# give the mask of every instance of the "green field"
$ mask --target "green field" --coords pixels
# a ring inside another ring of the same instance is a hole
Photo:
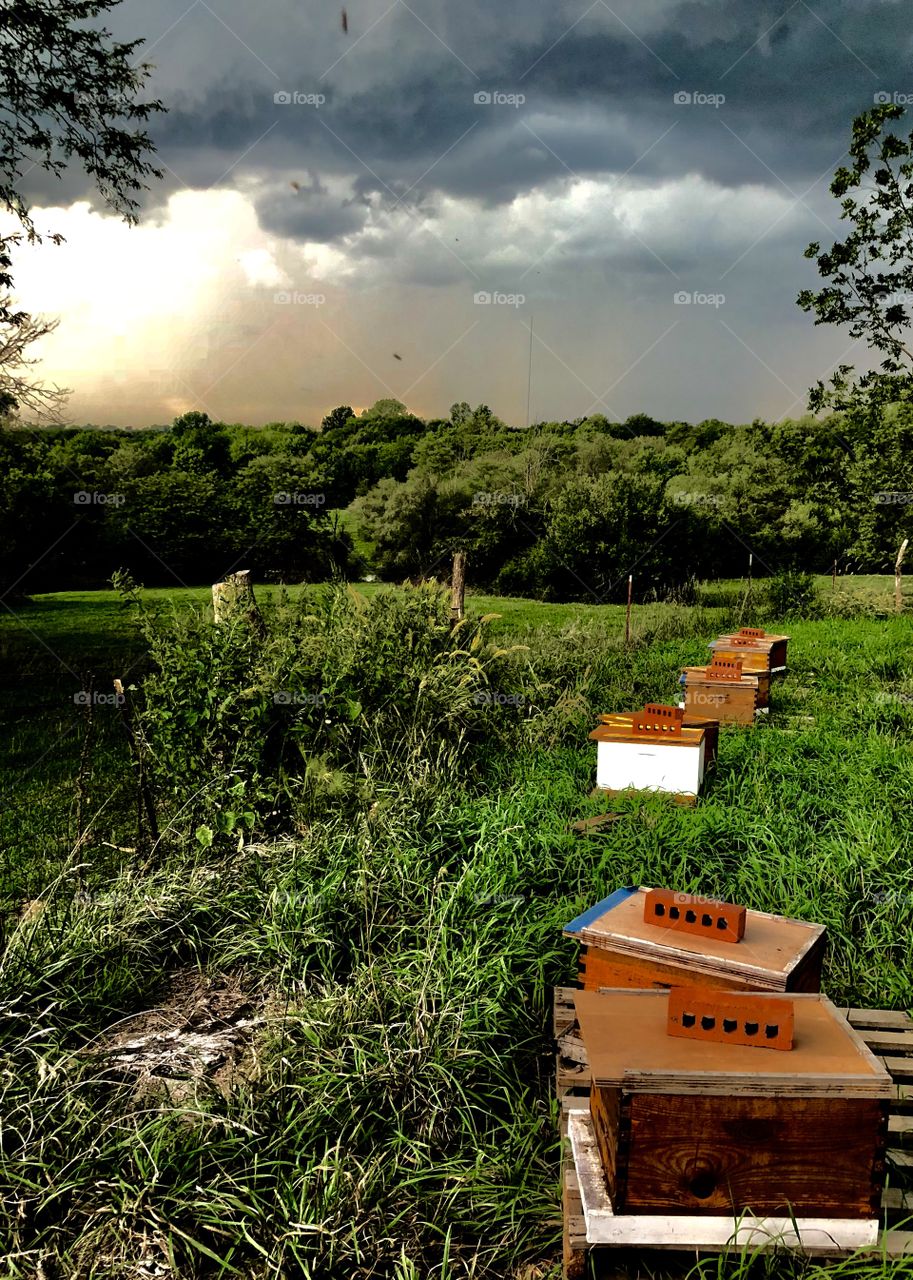
[[[471,615],[500,614],[486,626],[505,691],[517,690],[522,710],[499,721],[496,710],[438,756],[422,756],[422,724],[404,719],[403,744],[388,733],[369,760],[367,732],[350,771],[361,782],[332,798],[337,766],[322,773],[323,798],[282,830],[265,818],[222,827],[197,796],[193,822],[160,795],[161,842],[151,849],[139,839],[136,780],[117,708],[73,702],[81,690],[109,694],[113,677],[124,677],[138,706],[153,666],[130,612],[112,591],[41,596],[0,617],[4,678],[0,694],[0,905],[4,931],[0,999],[3,1018],[0,1258],[9,1277],[369,1277],[556,1277],[561,1274],[558,1128],[549,1022],[551,986],[574,980],[576,947],[560,935],[563,923],[622,883],[663,884],[825,923],[831,935],[824,987],[838,1004],[913,1008],[913,627],[909,616],[772,618],[759,584],[746,613],[743,583],[706,587],[696,605],[636,605],[631,646],[623,645],[624,609],[469,596]],[[790,673],[774,686],[770,717],[752,729],[725,729],[707,795],[691,810],[655,797],[619,802],[623,820],[582,841],[567,824],[606,806],[588,798],[596,762],[586,735],[597,713],[674,697],[679,666],[703,659],[709,638],[741,618],[790,633]],[[227,1082],[160,1075],[144,1086],[87,1052],[125,1020],[172,1008],[197,975],[246,1002],[245,1053]],[[162,628],[212,629],[203,590],[143,592]],[[706,1275],[824,1274],[824,1266],[730,1256],[701,1263]],[[841,581],[841,592],[889,611],[892,579]],[[870,1278],[913,1274],[913,1265],[873,1259],[840,1263],[841,1274]],[[686,1274],[694,1259],[623,1258],[631,1275]],[[268,626],[297,638],[274,589],[257,588]],[[391,658],[378,639],[378,671],[394,672],[399,642],[391,631]],[[487,643],[452,660],[469,672]],[[366,583],[357,589],[374,605],[385,589]],[[315,605],[321,588],[292,590]]]

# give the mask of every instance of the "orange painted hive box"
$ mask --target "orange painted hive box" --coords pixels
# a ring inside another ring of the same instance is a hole
[[[887,1072],[831,1002],[821,994],[719,996],[724,1004],[765,1007],[752,1027],[771,1019],[781,1022],[775,1007],[792,1008],[791,1048],[763,1046],[669,1033],[670,1002],[678,993],[616,990],[604,993],[578,992],[575,998],[577,1017],[591,1072],[590,1119],[615,1214],[766,1215],[870,1220],[878,1216],[884,1183],[888,1102],[895,1089]]]
[[[727,914],[716,907],[730,907],[711,898],[625,886],[604,899],[567,924],[563,932],[581,943],[578,980],[583,988],[663,988],[700,983],[727,990],[820,992],[826,933],[825,926],[743,908],[745,932],[737,940],[732,929],[718,923]],[[648,912],[649,897],[664,892],[677,900],[677,920]],[[686,918],[690,912],[696,918],[692,927]]]
[[[716,658],[711,664],[703,667],[685,667],[682,672],[683,694],[683,709],[686,717],[702,714],[715,716],[720,723],[753,724],[758,713],[767,710],[769,703],[770,676],[768,672],[746,673],[742,661]]]
[[[763,672],[774,674],[782,674],[786,672],[788,636],[769,633],[759,628],[741,628],[739,632],[721,636],[709,645],[714,658],[737,659],[742,661],[744,672],[752,674]]]

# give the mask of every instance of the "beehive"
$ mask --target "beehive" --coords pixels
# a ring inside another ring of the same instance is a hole
[[[601,716],[599,726],[588,735],[597,743],[597,788],[614,793],[631,789],[663,791],[685,797],[696,797],[700,790],[707,764],[707,725],[702,721],[686,722],[681,708],[659,704],[648,704],[642,711]]]
[[[786,670],[788,636],[768,633],[759,628],[743,627],[736,633],[721,636],[709,645],[714,658],[741,660],[744,672],[751,674],[766,672],[770,674],[783,674]]]
[[[826,937],[825,926],[746,909],[743,936],[737,942],[717,927],[716,900],[708,897],[691,900],[689,895],[677,894],[682,916],[696,902],[695,916],[711,915],[710,930],[693,933],[674,927],[668,918],[644,919],[651,889],[625,887],[606,897],[565,926],[564,933],[580,941],[579,978],[582,988],[593,990],[602,987],[637,988],[661,988],[701,983],[726,990],[788,991],[819,992]]]
[[[763,1033],[772,1005],[793,1006],[793,1048],[771,1048],[668,1033],[670,994],[656,991],[577,992],[576,1012],[591,1071],[590,1115],[614,1211],[620,1214],[742,1214],[870,1219],[878,1215],[884,1181],[888,1102],[894,1087],[887,1072],[827,998],[819,994],[741,996],[741,1004],[764,1003],[766,1011],[754,1020]]]
[[[686,715],[711,714],[721,723],[752,724],[758,712],[767,706],[770,681],[770,675],[766,672],[751,674],[744,672],[741,659],[727,659],[715,656],[713,661],[705,667],[687,667],[683,668],[684,696],[683,708]]]

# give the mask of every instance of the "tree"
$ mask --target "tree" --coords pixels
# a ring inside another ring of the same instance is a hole
[[[54,331],[59,321],[24,316],[18,324],[8,323],[0,327],[0,416],[21,415],[24,410],[37,419],[47,418],[54,422],[61,422],[63,406],[69,393],[66,389],[37,382],[26,374],[26,370],[38,363],[36,358],[27,356],[27,352],[31,345]]]
[[[853,166],[838,168],[829,189],[842,203],[841,218],[853,225],[850,234],[823,254],[817,241],[809,245],[804,256],[816,259],[819,273],[827,283],[817,292],[806,288],[797,297],[798,306],[815,315],[815,324],[849,325],[849,333],[883,356],[880,367],[852,382],[853,366],[840,365],[827,386],[820,380],[810,394],[809,405],[816,411],[827,405],[843,410],[875,407],[890,402],[910,399],[913,392],[913,351],[908,334],[913,308],[913,133],[905,140],[889,131],[889,124],[905,115],[902,106],[890,104],[876,106],[855,119],[849,152]]]
[[[25,173],[37,166],[59,177],[73,159],[79,160],[107,204],[131,223],[137,222],[135,193],[145,188],[144,178],[164,175],[146,159],[156,148],[144,130],[124,127],[165,109],[161,101],[139,101],[137,97],[153,68],[147,62],[133,66],[133,55],[142,41],[115,42],[107,28],[85,24],[119,4],[121,0],[17,0],[0,8],[0,203],[19,221],[31,243],[42,241],[19,185]],[[22,239],[20,233],[0,240],[0,291],[7,293],[11,287],[9,245]],[[0,321],[20,324],[25,315],[13,312],[7,299],[0,306]]]
[[[321,425],[323,430],[326,431],[344,427],[350,418],[354,416],[352,408],[347,405],[341,405],[329,412],[323,419]]]
[[[133,54],[142,41],[114,42],[107,28],[84,24],[117,5],[121,0],[18,0],[0,7],[0,204],[18,221],[30,243],[43,242],[20,187],[21,179],[37,166],[59,177],[74,158],[93,180],[106,203],[131,223],[137,222],[135,193],[145,188],[144,177],[164,175],[146,159],[156,148],[144,130],[124,127],[165,109],[159,100],[140,102],[136,98],[152,69],[149,63],[132,64]],[[53,321],[34,320],[13,305],[11,248],[23,239],[22,231],[0,237],[0,412],[27,409],[37,416],[58,420],[67,391],[30,381],[21,371],[36,361],[24,358],[25,348],[57,326]],[[47,237],[57,245],[64,238],[57,232]]]

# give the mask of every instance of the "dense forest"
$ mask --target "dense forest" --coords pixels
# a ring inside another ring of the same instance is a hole
[[[169,426],[137,429],[86,427],[28,428],[9,418],[0,430],[0,594],[104,586],[118,568],[146,585],[205,584],[241,565],[261,580],[291,582],[372,575],[393,580],[445,574],[455,548],[469,553],[470,585],[549,599],[618,599],[633,568],[641,595],[681,590],[694,579],[742,575],[751,551],[759,576],[793,569],[827,571],[836,559],[842,572],[885,572],[909,529],[913,487],[913,408],[906,402],[871,412],[734,425],[718,421],[660,423],[640,413],[619,424],[601,416],[511,429],[485,406],[453,405],[449,419],[423,421],[396,400],[382,400],[360,414],[340,405],[315,429],[293,422],[258,427],[214,422],[203,412],[186,413]]]

